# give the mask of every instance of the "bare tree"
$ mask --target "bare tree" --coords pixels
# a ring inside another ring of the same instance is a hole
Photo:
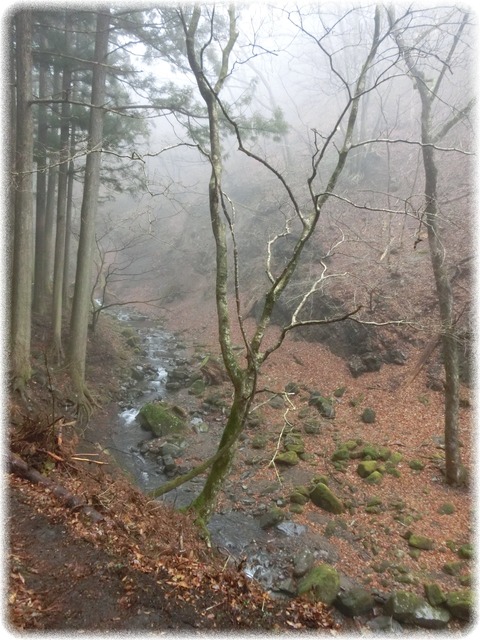
[[[389,11],[390,22],[402,57],[420,99],[421,135],[423,168],[425,177],[424,194],[425,201],[422,220],[427,230],[430,257],[435,283],[441,323],[441,340],[445,381],[445,455],[447,484],[458,485],[465,481],[465,470],[461,463],[459,436],[459,362],[458,349],[459,335],[454,300],[450,266],[448,260],[449,247],[440,225],[441,213],[438,201],[438,152],[435,148],[451,129],[467,117],[473,106],[473,99],[455,109],[449,118],[440,117],[441,127],[434,119],[435,107],[443,102],[441,91],[446,74],[451,72],[451,63],[457,49],[461,43],[462,34],[469,20],[469,14],[454,8],[444,22],[457,25],[450,38],[450,44],[445,58],[441,58],[434,52],[436,64],[428,66],[428,77],[426,70],[427,44],[430,28],[425,27],[423,31],[415,30],[413,44],[407,44],[408,33],[404,26],[413,18],[410,10],[396,20],[393,10]]]
[[[220,47],[220,61],[214,74],[209,68],[209,46],[218,39],[215,10],[196,6],[189,12],[182,9],[176,10],[184,32],[188,62],[208,111],[209,148],[202,150],[210,162],[209,201],[210,219],[216,247],[216,303],[220,345],[224,363],[233,386],[233,398],[227,421],[216,453],[208,462],[211,467],[203,489],[191,506],[203,522],[207,521],[215,508],[216,498],[234,457],[235,445],[245,425],[249,411],[257,390],[257,379],[261,366],[274,351],[280,347],[286,335],[295,328],[313,324],[324,324],[341,321],[356,314],[358,307],[337,316],[321,319],[302,319],[302,312],[307,302],[321,286],[327,276],[325,264],[298,301],[294,311],[275,342],[264,350],[263,344],[275,308],[297,269],[302,252],[317,227],[323,207],[329,199],[345,166],[357,121],[360,101],[368,89],[366,81],[382,40],[379,8],[374,11],[372,37],[352,88],[345,83],[345,102],[332,129],[325,135],[315,132],[314,147],[311,158],[311,171],[304,185],[308,205],[302,207],[289,184],[280,172],[264,158],[254,153],[245,146],[240,128],[223,103],[220,95],[233,67],[230,58],[238,37],[235,8],[231,5],[227,11],[225,40]],[[253,335],[250,339],[244,327],[240,296],[238,271],[239,265],[235,226],[235,210],[223,187],[222,180],[223,168],[220,117],[227,120],[235,133],[239,150],[275,176],[286,195],[292,212],[291,218],[287,218],[284,231],[271,238],[267,248],[267,273],[269,284]],[[271,261],[272,248],[281,237],[288,235],[294,222],[300,229],[294,240],[292,250],[281,269],[275,270]],[[327,152],[332,147],[337,150],[324,188],[319,187],[319,168]],[[232,322],[238,322],[244,341],[245,365],[232,345]],[[228,286],[232,262],[236,309],[236,316],[232,317],[229,308]],[[151,493],[159,495],[179,484],[183,480],[177,479]],[[208,466],[205,462],[198,468],[203,470]],[[185,477],[192,477],[195,470]]]

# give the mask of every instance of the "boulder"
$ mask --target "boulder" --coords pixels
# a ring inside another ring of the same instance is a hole
[[[273,507],[261,516],[259,520],[260,527],[263,529],[268,529],[283,521],[286,517],[285,513],[281,509],[277,507]]]
[[[334,405],[332,400],[321,395],[317,391],[311,394],[309,402],[310,405],[315,406],[321,415],[326,418],[331,419],[335,418],[335,410]]]
[[[357,472],[360,477],[366,478],[376,470],[378,465],[376,460],[364,460],[358,464],[357,468]]]
[[[341,612],[350,617],[354,617],[368,613],[373,609],[375,602],[372,594],[367,590],[361,587],[353,587],[353,588],[340,592],[335,601],[335,605]]]
[[[337,571],[331,566],[327,564],[321,564],[313,568],[302,578],[298,581],[298,595],[307,594],[315,601],[319,601],[329,605],[333,603],[336,598],[340,588],[340,579]]]
[[[463,590],[451,592],[447,594],[446,605],[448,609],[452,614],[453,616],[462,620],[471,620],[473,609],[473,591],[470,589],[465,589]]]
[[[403,591],[398,591],[393,593],[387,601],[384,608],[385,613],[401,623],[419,626],[428,629],[444,629],[450,620],[451,616],[447,609],[432,606],[426,599],[414,593]]]
[[[331,513],[339,514],[344,512],[345,509],[342,503],[326,485],[322,483],[317,483],[315,485],[310,493],[310,499],[315,505]]]
[[[304,576],[312,567],[314,563],[314,556],[313,552],[309,549],[303,549],[294,556],[293,561],[293,575],[298,578]]]
[[[434,542],[432,539],[422,535],[411,534],[408,539],[409,546],[419,549],[424,550],[431,550],[435,547]]]
[[[176,408],[162,401],[146,403],[140,410],[136,418],[142,427],[153,432],[156,437],[160,437],[183,431],[186,427],[185,419]]]
[[[300,459],[295,451],[286,451],[277,454],[274,459],[275,463],[289,466],[293,466],[299,463]]]

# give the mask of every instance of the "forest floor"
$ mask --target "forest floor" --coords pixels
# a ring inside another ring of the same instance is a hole
[[[52,426],[52,380],[37,372],[33,379],[28,402],[12,401],[12,450],[50,481],[37,483],[9,473],[6,505],[9,528],[7,550],[8,601],[4,624],[14,633],[25,631],[152,631],[198,633],[219,631],[325,629],[337,634],[343,631],[330,608],[299,599],[273,600],[232,562],[208,546],[189,517],[148,499],[118,470],[104,448],[122,374],[131,356],[117,333],[106,323],[92,339],[88,378],[101,403],[92,427],[79,434],[67,405],[61,409],[58,400],[69,396],[61,377],[55,377],[57,422]],[[446,590],[458,588],[460,576],[444,572],[444,564],[458,562],[457,548],[472,541],[474,524],[472,496],[468,486],[454,488],[446,486],[442,473],[443,394],[426,388],[423,373],[409,381],[419,352],[412,347],[406,366],[385,365],[381,371],[352,379],[344,362],[320,345],[290,340],[265,365],[259,387],[282,391],[289,382],[297,383],[301,390],[284,412],[269,405],[269,393],[258,399],[269,441],[268,451],[249,467],[248,480],[244,476],[246,460],[259,453],[249,448],[250,433],[240,449],[228,485],[237,489],[223,494],[218,508],[247,509],[241,495],[248,482],[248,496],[256,502],[265,499],[255,490],[278,479],[278,469],[268,464],[284,425],[298,425],[298,412],[308,409],[309,390],[320,389],[328,395],[343,385],[346,391],[335,407],[337,414],[321,438],[305,435],[307,450],[315,454],[310,461],[282,472],[283,493],[314,475],[328,474],[335,488],[361,505],[374,497],[382,507],[374,514],[361,509],[343,519],[356,538],[333,536],[340,557],[335,567],[354,581],[381,592],[400,587],[397,574],[375,571],[374,566],[394,563],[416,579],[406,588],[422,592],[424,581],[436,581]],[[399,477],[386,477],[380,486],[367,487],[352,465],[340,472],[332,468],[331,456],[341,442],[354,439],[389,447],[402,453]],[[200,345],[215,352],[215,323],[212,315],[177,305],[166,324],[195,349]],[[435,548],[416,558],[409,555],[404,536],[407,526],[393,516],[391,505],[403,500],[414,532],[435,539]],[[461,430],[463,464],[473,473],[472,412],[468,389],[462,389]],[[325,524],[312,504],[294,519],[323,535]],[[365,425],[358,416],[366,406],[375,408],[377,422]],[[44,337],[41,325],[36,331],[38,366],[40,372]],[[73,509],[65,505],[71,495],[82,498]],[[422,463],[421,471],[410,468],[412,459]],[[105,362],[109,362],[109,377],[105,377]],[[465,564],[462,575],[471,569]],[[463,628],[454,623],[452,630]]]

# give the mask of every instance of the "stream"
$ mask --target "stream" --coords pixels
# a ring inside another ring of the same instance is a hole
[[[142,453],[142,444],[153,439],[153,435],[142,428],[136,418],[140,409],[145,403],[160,399],[180,405],[189,412],[192,429],[192,443],[187,444],[186,453],[192,455],[191,447],[202,437],[214,447],[221,432],[221,425],[210,424],[208,433],[200,434],[194,430],[196,425],[208,423],[210,416],[200,408],[198,399],[185,393],[168,390],[169,373],[188,362],[188,352],[179,339],[148,319],[133,312],[122,312],[116,316],[119,320],[135,330],[140,338],[145,355],[137,368],[139,375],[132,377],[132,382],[124,388],[125,399],[120,406],[112,434],[112,452],[118,463],[144,492],[148,492],[171,478],[153,456]],[[232,509],[218,512],[212,517],[209,523],[212,544],[237,563],[241,562],[246,575],[260,583],[265,589],[280,595],[293,595],[292,564],[295,554],[312,553],[318,558],[332,559],[335,554],[333,547],[323,539],[323,545],[308,531],[308,527],[287,520],[267,530],[261,528],[258,515]],[[160,498],[179,507],[189,504],[200,491],[204,481],[201,475]],[[182,471],[189,470],[191,464]]]

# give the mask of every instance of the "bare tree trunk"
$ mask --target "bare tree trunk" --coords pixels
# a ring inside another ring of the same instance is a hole
[[[85,370],[88,334],[88,323],[90,307],[90,297],[96,212],[97,212],[100,183],[101,156],[103,137],[103,106],[105,98],[106,69],[105,64],[108,52],[110,13],[107,9],[100,11],[97,18],[96,39],[95,47],[89,132],[83,196],[81,211],[81,222],[76,271],[75,288],[72,310],[68,351],[68,366],[79,410],[80,420],[88,419],[91,412],[91,397],[85,385]]]
[[[461,462],[459,439],[459,362],[455,324],[453,291],[446,258],[446,246],[442,239],[438,219],[437,196],[437,170],[434,145],[437,141],[432,132],[432,108],[439,95],[439,91],[445,72],[449,67],[448,63],[459,41],[461,33],[468,20],[468,14],[465,13],[455,36],[448,56],[433,82],[427,81],[423,72],[418,66],[406,46],[400,33],[395,34],[399,49],[406,63],[407,69],[421,100],[421,133],[423,164],[425,175],[425,214],[424,221],[427,228],[431,263],[435,282],[441,325],[442,352],[445,375],[445,404],[444,421],[446,480],[448,484],[457,485],[464,481],[465,470]],[[461,112],[457,109],[450,123],[443,124],[442,131],[446,131],[457,122]],[[389,10],[390,24],[394,24],[393,12]]]
[[[16,80],[17,86],[15,188],[15,213],[13,261],[12,265],[13,283],[11,307],[11,369],[13,388],[22,392],[31,374],[30,353],[33,262],[33,203],[32,182],[33,160],[33,122],[31,102],[32,96],[32,22],[31,11],[23,9],[15,15],[16,35]]]

